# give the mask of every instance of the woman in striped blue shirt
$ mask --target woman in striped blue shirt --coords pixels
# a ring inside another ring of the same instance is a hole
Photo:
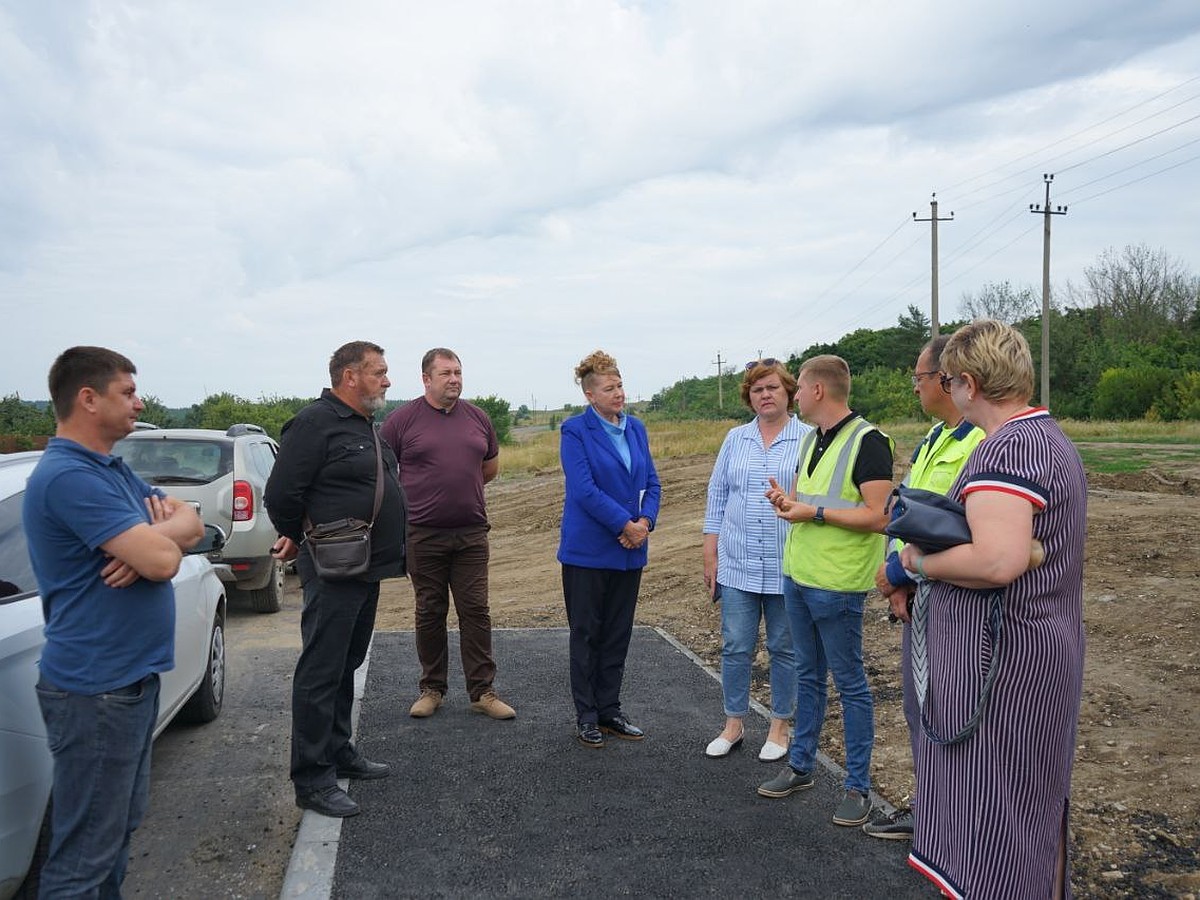
[[[794,713],[796,697],[795,661],[783,597],[782,552],[789,523],[779,518],[765,496],[770,477],[787,486],[794,481],[800,441],[811,428],[790,414],[790,401],[796,390],[796,380],[778,360],[764,359],[748,362],[741,387],[741,399],[755,414],[753,421],[730,430],[720,449],[709,484],[704,527],[704,581],[713,599],[721,601],[722,635],[722,687],[726,723],[720,735],[708,744],[705,753],[710,758],[726,757],[744,739],[744,718],[749,713],[751,669],[761,619],[765,619],[770,668],[772,715],[769,733],[758,757],[765,762],[784,758],[789,746],[788,721]]]

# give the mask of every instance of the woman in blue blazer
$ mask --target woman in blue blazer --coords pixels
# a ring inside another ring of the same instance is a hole
[[[578,738],[586,747],[602,748],[605,733],[627,740],[641,740],[645,733],[628,721],[621,709],[620,692],[642,570],[648,557],[648,536],[658,516],[661,491],[642,422],[624,413],[625,394],[615,359],[601,351],[594,351],[576,367],[575,375],[590,405],[584,413],[562,422],[560,452],[565,479],[565,494],[558,559],[562,565],[563,590],[570,632],[570,683],[577,714]]]

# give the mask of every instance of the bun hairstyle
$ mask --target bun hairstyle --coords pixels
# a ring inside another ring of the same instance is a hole
[[[595,350],[583,359],[575,368],[575,380],[585,391],[589,390],[596,375],[615,375],[620,378],[620,373],[615,358],[601,350]]]

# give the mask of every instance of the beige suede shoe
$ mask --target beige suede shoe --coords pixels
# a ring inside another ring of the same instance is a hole
[[[421,718],[432,716],[443,703],[443,695],[437,691],[431,690],[424,690],[421,695],[412,705],[410,709],[410,716]]]
[[[504,720],[515,718],[516,714],[513,708],[501,700],[493,690],[488,690],[478,700],[471,703],[471,709],[484,714],[493,719]]]

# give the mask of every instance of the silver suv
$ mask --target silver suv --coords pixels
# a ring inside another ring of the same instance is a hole
[[[228,536],[223,549],[208,556],[221,580],[245,593],[255,611],[274,612],[280,609],[283,593],[284,566],[269,555],[277,534],[263,506],[263,492],[278,452],[278,445],[259,425],[235,424],[226,431],[198,429],[144,427],[140,422],[139,428],[115,444],[112,454],[120,456],[144,480],[197,507],[204,523],[219,526]]]

